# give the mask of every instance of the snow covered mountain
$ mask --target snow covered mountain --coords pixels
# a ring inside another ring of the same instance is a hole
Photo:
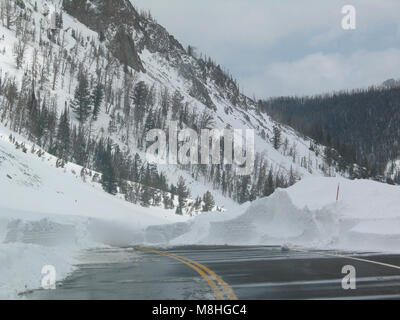
[[[139,13],[134,7],[134,0],[2,0],[0,8],[0,265],[0,297],[14,297],[21,292],[40,287],[38,274],[44,264],[57,265],[58,279],[63,279],[78,261],[82,249],[114,245],[149,244],[195,244],[199,243],[276,244],[291,242],[298,245],[361,248],[365,239],[377,240],[375,249],[393,249],[399,236],[395,229],[398,225],[398,188],[369,181],[350,181],[341,178],[349,175],[350,166],[339,165],[340,156],[326,158],[327,149],[289,127],[276,122],[260,110],[260,103],[242,94],[236,81],[212,59],[196,54],[191,47],[185,48],[147,13]],[[146,132],[155,128],[168,131],[170,121],[177,121],[179,128],[206,129],[253,129],[255,134],[254,172],[247,176],[237,176],[230,165],[154,165],[146,162]],[[343,201],[335,202],[338,182],[343,186]],[[329,149],[330,156],[336,150]],[[294,185],[285,191],[281,189]]]
[[[143,185],[173,194],[180,175],[184,178],[193,199],[200,197],[208,190],[212,190],[217,204],[228,208],[236,202],[241,203],[271,194],[278,187],[285,187],[308,175],[337,175],[337,164],[325,161],[324,148],[286,126],[281,125],[259,111],[258,103],[242,94],[236,81],[221,67],[209,58],[196,55],[192,48],[185,48],[147,13],[138,13],[132,1],[123,0],[111,1],[55,0],[51,1],[5,0],[2,6],[3,17],[0,35],[1,102],[0,111],[2,125],[23,135],[64,162],[69,161],[90,169],[99,171],[110,180],[105,188],[108,192],[125,194],[127,200],[147,206],[165,199],[154,199],[153,195],[142,197],[144,190],[134,191],[125,181],[139,182]],[[146,164],[144,135],[150,128],[168,129],[169,121],[178,121],[180,128],[190,127],[198,131],[204,128],[225,129],[253,129],[255,133],[256,159],[254,174],[247,177],[236,176],[231,168],[222,165],[202,166],[159,166],[155,168]],[[147,171],[157,173],[145,181]],[[339,174],[347,175],[346,169]]]

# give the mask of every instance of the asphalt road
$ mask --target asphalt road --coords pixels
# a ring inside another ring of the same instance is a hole
[[[28,299],[119,299],[123,300],[218,299],[255,299],[259,300],[270,299],[400,299],[400,266],[400,255],[386,255],[370,253],[359,254],[341,253],[337,257],[335,252],[302,252],[290,250],[286,252],[277,247],[232,247],[192,246],[156,250],[152,249],[134,248],[95,251],[88,254],[89,263],[80,265],[77,271],[62,283],[57,284],[57,290],[39,290],[24,296]],[[355,266],[356,274],[356,290],[346,290],[342,289],[342,268],[347,265]]]

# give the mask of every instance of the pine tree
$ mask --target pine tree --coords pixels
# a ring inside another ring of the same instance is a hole
[[[93,91],[91,96],[91,100],[93,107],[93,119],[96,120],[100,111],[102,101],[103,101],[104,92],[103,85],[99,82],[98,82]]]
[[[152,198],[151,191],[149,187],[145,185],[143,185],[141,190],[140,201],[141,206],[145,207],[149,207],[150,206],[150,202]]]
[[[147,85],[142,81],[141,81],[134,87],[132,99],[134,104],[135,109],[134,110],[134,117],[135,123],[136,125],[142,121],[144,117],[146,110],[146,103],[148,91]]]
[[[202,199],[200,196],[198,196],[195,201],[194,204],[194,208],[196,211],[201,209]]]
[[[47,132],[50,128],[51,117],[51,113],[44,103],[43,106],[39,112],[37,130],[37,140],[39,145],[41,145],[41,141],[43,137],[44,136],[45,136]]]
[[[56,25],[58,29],[63,29],[63,11],[60,11],[60,13],[57,13],[56,16]]]
[[[144,129],[144,133],[146,133],[151,130],[155,128],[155,122],[154,115],[152,110],[150,110],[146,119]]]
[[[28,126],[30,137],[31,141],[33,137],[38,138],[39,134],[39,124],[40,112],[39,107],[34,91],[34,87],[32,87],[31,94],[27,104],[29,114],[28,115]]]
[[[250,200],[250,192],[249,187],[251,183],[251,177],[249,176],[244,176],[241,178],[241,182],[240,185],[238,189],[239,194],[238,197],[238,202],[241,204],[246,202]]]
[[[106,192],[111,194],[113,195],[117,194],[118,191],[117,186],[117,182],[115,172],[111,162],[107,162],[103,170],[101,182],[103,188]]]
[[[183,97],[180,93],[179,91],[175,91],[175,92],[172,98],[172,118],[173,120],[177,120],[178,119],[178,115],[181,110],[183,107]]]
[[[281,131],[279,127],[275,126],[274,125],[273,132],[274,133],[273,140],[273,145],[276,150],[278,150],[280,148],[281,144]]]
[[[164,88],[161,94],[161,105],[162,115],[165,117],[167,117],[169,109],[170,99],[168,88]]]
[[[72,140],[72,157],[73,161],[77,163],[78,165],[85,166],[88,155],[86,148],[87,144],[87,139],[86,141],[84,130],[82,126],[78,127],[77,129],[75,125],[74,127],[71,136],[72,137],[71,142]]]
[[[204,202],[202,210],[203,212],[207,212],[211,211],[214,207],[215,206],[215,202],[213,197],[211,193],[212,192],[207,191],[204,195],[203,198],[203,202]]]
[[[163,191],[162,192],[162,199],[164,207],[164,209],[171,209],[170,204],[171,200],[167,192]]]
[[[86,122],[90,114],[91,109],[91,105],[90,92],[88,86],[88,81],[86,76],[82,71],[78,78],[78,85],[75,91],[75,95],[72,104],[72,108],[77,116],[78,121],[82,124]]]
[[[68,161],[69,154],[70,148],[70,128],[69,113],[66,107],[61,115],[58,126],[57,130],[56,145],[56,156],[61,159],[65,161]]]
[[[258,195],[257,188],[258,187],[254,184],[253,184],[250,191],[249,196],[249,201],[251,201],[251,202],[256,200]]]
[[[140,180],[140,169],[142,165],[142,161],[139,154],[137,153],[136,152],[132,163],[131,171],[131,175],[130,173],[131,178],[130,180],[134,182],[139,182]]]
[[[181,176],[178,181],[176,189],[176,193],[178,197],[178,206],[176,210],[176,214],[183,215],[183,210],[185,206],[185,201],[190,195],[190,193],[188,189],[182,176]]]
[[[117,194],[118,191],[117,186],[117,180],[115,171],[112,159],[113,159],[112,152],[112,146],[110,141],[108,141],[106,150],[103,156],[103,160],[102,169],[101,171],[102,175],[101,183],[105,191],[113,195]]]
[[[222,194],[225,196],[227,192],[228,187],[227,182],[227,177],[226,179],[227,174],[226,174],[225,170],[223,170],[222,177],[221,190],[222,188]]]
[[[265,182],[263,193],[263,196],[266,197],[270,196],[274,191],[275,190],[273,174],[272,169],[269,172],[268,176]]]

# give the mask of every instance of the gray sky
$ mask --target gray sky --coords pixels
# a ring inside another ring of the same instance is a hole
[[[131,0],[138,9],[149,9],[157,21],[161,24],[184,45],[191,44],[231,72],[246,93],[261,98],[280,95],[295,95],[312,94],[337,90],[364,87],[374,84],[378,84],[389,78],[400,78],[400,0],[394,0],[246,0]],[[341,23],[343,16],[341,12],[343,5],[353,4],[357,11],[357,30],[342,30]]]

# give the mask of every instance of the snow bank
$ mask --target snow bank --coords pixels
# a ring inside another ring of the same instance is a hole
[[[7,244],[0,244],[0,261],[1,265],[0,286],[0,299],[16,299],[21,292],[29,291],[36,288],[40,288],[42,278],[41,271],[44,265],[52,265],[56,267],[56,271],[57,281],[61,280],[66,277],[69,273],[73,271],[73,265],[78,262],[74,257],[74,251],[64,247],[47,247],[31,244],[13,243]]]
[[[61,280],[74,270],[74,266],[83,257],[82,252],[87,249],[109,246],[122,246],[144,242],[144,229],[152,225],[167,224],[184,221],[188,218],[175,215],[173,210],[168,211],[156,208],[147,209],[132,204],[105,193],[99,184],[92,182],[89,177],[84,182],[79,174],[81,169],[72,163],[63,168],[55,168],[55,158],[47,154],[40,156],[31,152],[28,143],[26,154],[8,141],[8,133],[5,128],[0,128],[0,299],[17,298],[19,293],[41,287],[41,271],[43,266],[52,265],[56,268],[57,280]]]
[[[232,218],[227,214],[219,217],[219,219],[210,219],[210,216],[198,217],[191,222],[191,231],[172,240],[170,244],[184,244],[195,242],[201,244],[258,245],[260,244],[269,245],[284,244],[282,243],[292,242],[304,244],[318,241],[324,241],[337,235],[337,219],[335,215],[325,215],[323,210],[318,210],[312,211],[306,208],[301,209],[295,206],[286,191],[279,190],[268,198],[258,200],[249,205],[239,213],[235,213],[236,217]]]
[[[323,249],[338,249],[400,252],[400,188],[372,181],[362,180],[353,181],[336,178],[306,178],[287,190],[278,190],[271,196],[243,206],[236,211],[218,215],[209,214],[198,217],[186,223],[187,233],[184,226],[174,229],[169,225],[168,230],[178,230],[173,237],[169,232],[169,237],[162,239],[171,245],[186,244],[275,245],[290,244]],[[336,201],[337,188],[340,183],[339,201]],[[150,235],[154,232],[155,226],[148,229]],[[152,237],[146,237],[147,242],[153,243]]]
[[[307,207],[313,210],[322,208],[329,204],[335,204],[337,188],[340,183],[339,201],[337,204],[340,208],[340,214],[344,216],[363,219],[378,218],[393,218],[400,217],[400,190],[399,186],[394,186],[369,180],[350,180],[339,178],[306,178],[287,190],[294,204],[299,207]]]

